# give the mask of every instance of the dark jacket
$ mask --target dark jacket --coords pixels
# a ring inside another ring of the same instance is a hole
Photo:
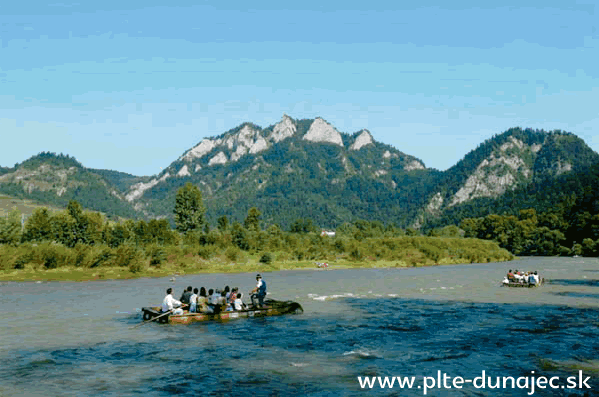
[[[180,299],[180,301],[184,304],[189,304],[190,302],[190,298],[192,294],[192,292],[190,291],[184,291]]]

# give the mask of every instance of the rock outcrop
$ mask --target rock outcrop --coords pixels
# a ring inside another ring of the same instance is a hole
[[[364,129],[361,133],[350,147],[350,150],[358,150],[365,146],[373,144],[373,140],[371,135],[369,131]]]
[[[321,118],[317,117],[313,122],[310,127],[309,131],[304,135],[303,139],[313,142],[322,142],[331,143],[336,145],[343,146],[343,141],[341,136],[339,132],[331,125]]]

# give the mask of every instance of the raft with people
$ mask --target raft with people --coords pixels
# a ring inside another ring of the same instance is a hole
[[[162,323],[179,324],[188,324],[194,322],[199,322],[215,320],[227,320],[239,318],[261,317],[303,313],[303,308],[299,303],[291,301],[280,301],[266,298],[266,283],[258,273],[256,279],[256,288],[250,292],[251,296],[251,304],[247,305],[242,301],[243,295],[238,288],[230,289],[228,285],[222,291],[213,289],[207,291],[204,287],[200,289],[189,286],[182,294],[180,300],[176,300],[173,296],[173,288],[168,288],[161,306],[149,307],[142,307],[144,323],[155,321]]]
[[[247,309],[236,311],[223,311],[219,313],[200,313],[185,311],[181,314],[161,313],[161,307],[142,307],[144,321],[152,321],[154,318],[156,322],[167,324],[188,324],[196,322],[227,320],[242,318],[277,316],[303,313],[303,308],[299,303],[291,301],[280,301],[269,299],[265,299],[263,307],[248,307]]]
[[[523,288],[533,288],[538,287],[544,284],[544,278],[541,278],[539,283],[535,283],[535,284],[521,282],[515,281],[508,281],[508,283],[502,283],[504,287]]]
[[[506,287],[519,288],[531,288],[538,287],[544,284],[544,278],[539,277],[538,272],[536,271],[521,272],[516,269],[513,273],[511,269],[510,269],[507,274],[502,281],[502,285]]]

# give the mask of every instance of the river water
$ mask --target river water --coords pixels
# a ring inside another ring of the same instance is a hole
[[[271,298],[298,301],[304,308],[305,314],[174,326],[151,323],[133,329],[141,320],[139,307],[160,304],[166,288],[174,286],[176,298],[186,286],[220,288],[227,284],[244,292],[253,288],[254,274],[215,274],[178,277],[173,283],[170,278],[84,282],[8,283],[0,284],[0,396],[133,396],[204,395],[265,396],[295,395],[328,396],[380,395],[423,396],[422,376],[436,377],[439,372],[472,380],[484,371],[494,377],[559,376],[563,385],[566,377],[576,376],[577,388],[535,390],[535,396],[599,396],[599,261],[594,258],[527,258],[511,262],[401,269],[374,269],[291,271],[264,274]],[[525,396],[531,389],[475,387],[467,383],[461,388],[432,388],[426,394],[436,396]],[[501,288],[500,281],[508,269],[536,270],[548,281],[540,289]],[[385,388],[361,389],[358,376],[416,376],[413,389]],[[592,378],[579,389],[579,371]]]

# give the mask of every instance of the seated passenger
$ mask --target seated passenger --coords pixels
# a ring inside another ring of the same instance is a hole
[[[243,303],[242,298],[243,294],[242,293],[238,293],[234,302],[234,309],[237,311],[245,310],[246,309],[246,305]]]
[[[192,294],[192,286],[188,286],[187,290],[184,291],[180,299],[180,301],[184,304],[188,304],[190,303],[189,300]]]
[[[207,300],[207,304],[209,311],[209,313],[215,313],[215,305],[216,307],[215,300],[215,292],[213,289],[209,289],[208,294]]]
[[[166,292],[167,294],[164,299],[161,306],[161,312],[165,313],[171,311],[173,314],[178,315],[183,314],[183,309],[181,308],[182,304],[181,302],[173,298],[172,293],[172,288],[168,288]]]
[[[514,279],[515,277],[516,281],[521,283],[523,281],[523,277],[521,273],[517,269],[514,274]]]
[[[192,313],[198,312],[197,311],[198,291],[198,288],[194,288],[193,293],[190,298],[189,303],[190,303],[190,307],[189,312]]]
[[[236,287],[234,287],[231,291],[231,292],[228,298],[228,302],[232,304],[234,304],[235,299],[238,292],[238,288]]]
[[[219,300],[220,302],[221,290],[219,289],[215,289],[212,295],[211,294],[211,299],[213,304],[218,304]]]
[[[507,278],[508,280],[512,280],[514,279],[514,275],[512,271],[512,269],[510,269],[507,274]]]
[[[228,302],[226,297],[227,293],[227,292],[223,290],[221,293],[221,295],[218,299],[218,304],[220,308],[220,311],[227,311],[228,306]]]
[[[201,287],[198,298],[197,303],[197,311],[201,313],[212,313],[207,304],[208,300],[205,287]]]

